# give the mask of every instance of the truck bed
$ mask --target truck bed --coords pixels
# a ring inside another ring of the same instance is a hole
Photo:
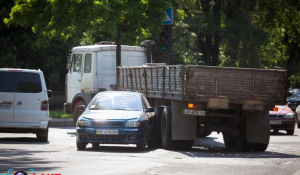
[[[286,104],[286,95],[287,71],[278,69],[257,69],[229,67],[207,66],[200,66],[166,65],[161,66],[118,67],[118,89],[128,91],[138,91],[150,98],[159,98],[189,101],[208,102],[208,98],[223,97],[228,99],[228,103],[243,104],[248,100],[260,101],[262,104],[271,105],[275,105]]]

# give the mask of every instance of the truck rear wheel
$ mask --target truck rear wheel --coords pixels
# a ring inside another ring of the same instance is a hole
[[[253,146],[253,151],[262,152],[263,152],[267,149],[268,145],[269,144],[258,143],[254,143]]]
[[[162,115],[164,108],[165,107],[160,106],[156,106],[155,109],[155,137],[154,139],[156,148],[157,147],[162,147],[161,136],[161,121]]]
[[[246,120],[244,120],[238,125],[239,133],[240,133],[238,137],[235,137],[236,144],[239,151],[251,151],[252,147],[252,144],[247,142],[247,136],[246,129],[247,131],[246,124]]]
[[[163,112],[162,111],[161,122],[161,140],[163,148],[167,149],[168,150],[176,149],[177,144],[172,139],[172,111],[171,106],[165,106]]]
[[[237,145],[234,137],[225,132],[221,133],[223,134],[223,138],[225,146],[227,149],[236,149],[237,147]]]
[[[78,118],[81,114],[81,112],[79,110],[79,106],[82,105],[86,105],[85,101],[81,99],[81,100],[76,101],[73,107],[73,113],[72,111],[73,118],[73,122],[75,126],[76,126],[76,125]]]

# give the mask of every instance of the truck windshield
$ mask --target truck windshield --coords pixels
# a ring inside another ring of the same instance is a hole
[[[98,96],[93,100],[89,106],[89,109],[92,110],[120,110],[137,111],[141,111],[142,109],[141,99],[136,95],[123,95],[117,94],[119,95],[104,95]]]

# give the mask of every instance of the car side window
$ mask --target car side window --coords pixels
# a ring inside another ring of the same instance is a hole
[[[73,59],[72,68],[72,72],[77,72],[81,73],[82,65],[82,54],[73,54],[73,56],[72,61]]]
[[[92,55],[90,54],[86,54],[85,57],[84,72],[85,73],[91,73],[92,59]]]

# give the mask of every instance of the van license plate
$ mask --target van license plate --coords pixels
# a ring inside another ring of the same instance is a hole
[[[206,112],[207,111],[196,110],[184,109],[183,112],[185,114],[190,115],[205,116]]]
[[[114,130],[104,129],[102,130],[96,130],[96,134],[105,135],[118,135],[118,130]]]
[[[8,104],[0,104],[0,109],[10,109],[10,106],[12,105]]]
[[[272,125],[281,125],[281,121],[279,121],[271,120],[270,123]]]

